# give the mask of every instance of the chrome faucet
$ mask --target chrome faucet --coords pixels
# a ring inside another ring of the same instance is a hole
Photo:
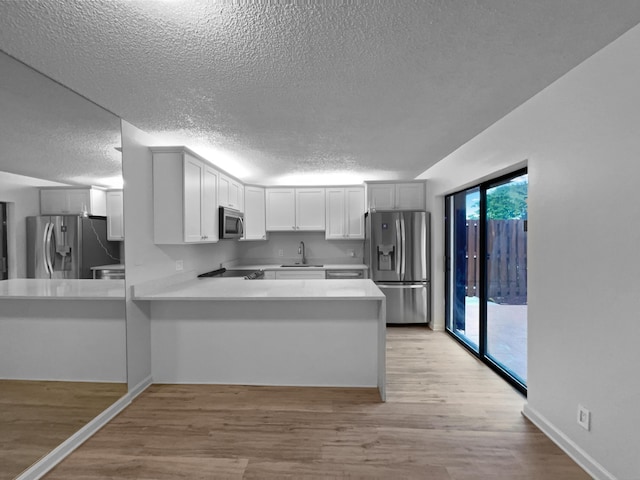
[[[304,264],[306,263],[305,252],[305,246],[303,241],[301,241],[298,248],[298,253],[299,263]]]

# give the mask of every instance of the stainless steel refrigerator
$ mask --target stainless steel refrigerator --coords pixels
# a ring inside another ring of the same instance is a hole
[[[368,213],[365,217],[365,260],[369,268],[370,277],[385,294],[387,301],[386,311],[388,324],[420,324],[429,323],[431,318],[430,283],[430,213],[423,211],[377,211]]]
[[[32,216],[27,218],[27,278],[76,279],[89,279],[93,278],[91,267],[117,263],[120,263],[119,252],[120,248],[118,242],[107,241],[107,231],[106,218],[102,217],[64,216]]]

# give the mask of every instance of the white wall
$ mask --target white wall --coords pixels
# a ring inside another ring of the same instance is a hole
[[[428,180],[428,205],[434,214],[434,307],[435,327],[444,326],[443,245],[443,195],[528,163],[529,171],[529,261],[528,402],[524,412],[581,463],[596,478],[640,479],[640,384],[638,380],[640,327],[640,280],[636,253],[640,244],[640,206],[637,182],[640,172],[640,27],[636,27],[582,64],[420,176]],[[581,430],[576,421],[579,402],[592,411],[592,431]]]
[[[308,263],[363,263],[363,240],[325,240],[325,232],[298,232],[294,233],[284,232],[269,232],[267,241],[252,241],[240,242],[239,249],[239,256],[245,264],[250,263],[290,263],[297,260],[298,246],[302,240],[305,245],[305,252]],[[283,257],[279,257],[279,250],[283,250]],[[352,250],[355,256],[349,255]]]
[[[123,120],[122,129],[124,190],[126,279],[127,285],[127,334],[128,380],[129,388],[133,388],[146,379],[151,373],[150,327],[148,305],[144,302],[133,302],[130,298],[130,286],[146,281],[163,278],[176,274],[175,265],[176,260],[183,260],[184,271],[204,272],[219,267],[220,263],[231,261],[237,258],[238,242],[220,242],[216,244],[156,246],[153,241],[152,155],[148,147],[159,144],[154,138]]]
[[[26,216],[40,215],[39,192],[39,186],[59,186],[63,184],[0,171],[0,202],[8,202],[8,234],[9,278],[26,278]]]

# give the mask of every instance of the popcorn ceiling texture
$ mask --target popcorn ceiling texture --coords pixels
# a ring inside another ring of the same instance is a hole
[[[162,1],[140,0],[23,0],[0,2],[0,48],[148,132],[157,134],[164,144],[185,143],[247,182],[273,184],[300,174],[323,180],[322,174],[335,170],[369,179],[413,178],[640,21],[640,3],[636,0],[540,0],[533,2],[505,0],[450,2],[439,0],[339,1]]]
[[[5,54],[0,53],[0,170],[30,177],[79,185],[121,186],[121,155],[115,148],[121,146],[120,129],[120,120],[114,115]]]

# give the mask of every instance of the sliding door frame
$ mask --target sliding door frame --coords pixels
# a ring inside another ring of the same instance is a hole
[[[487,235],[486,194],[487,190],[496,186],[506,183],[511,179],[527,174],[529,170],[525,167],[452,193],[445,196],[445,282],[445,331],[469,352],[485,364],[526,397],[527,393],[527,386],[508,373],[487,355],[487,307],[488,285],[487,258]],[[450,327],[450,321],[452,313],[452,284],[455,273],[452,269],[451,249],[456,247],[451,243],[455,241],[452,237],[452,223],[456,220],[451,217],[450,204],[454,195],[469,191],[479,187],[480,191],[479,212],[479,225],[480,233],[478,270],[479,268],[479,343],[477,352],[467,343],[452,331]]]

